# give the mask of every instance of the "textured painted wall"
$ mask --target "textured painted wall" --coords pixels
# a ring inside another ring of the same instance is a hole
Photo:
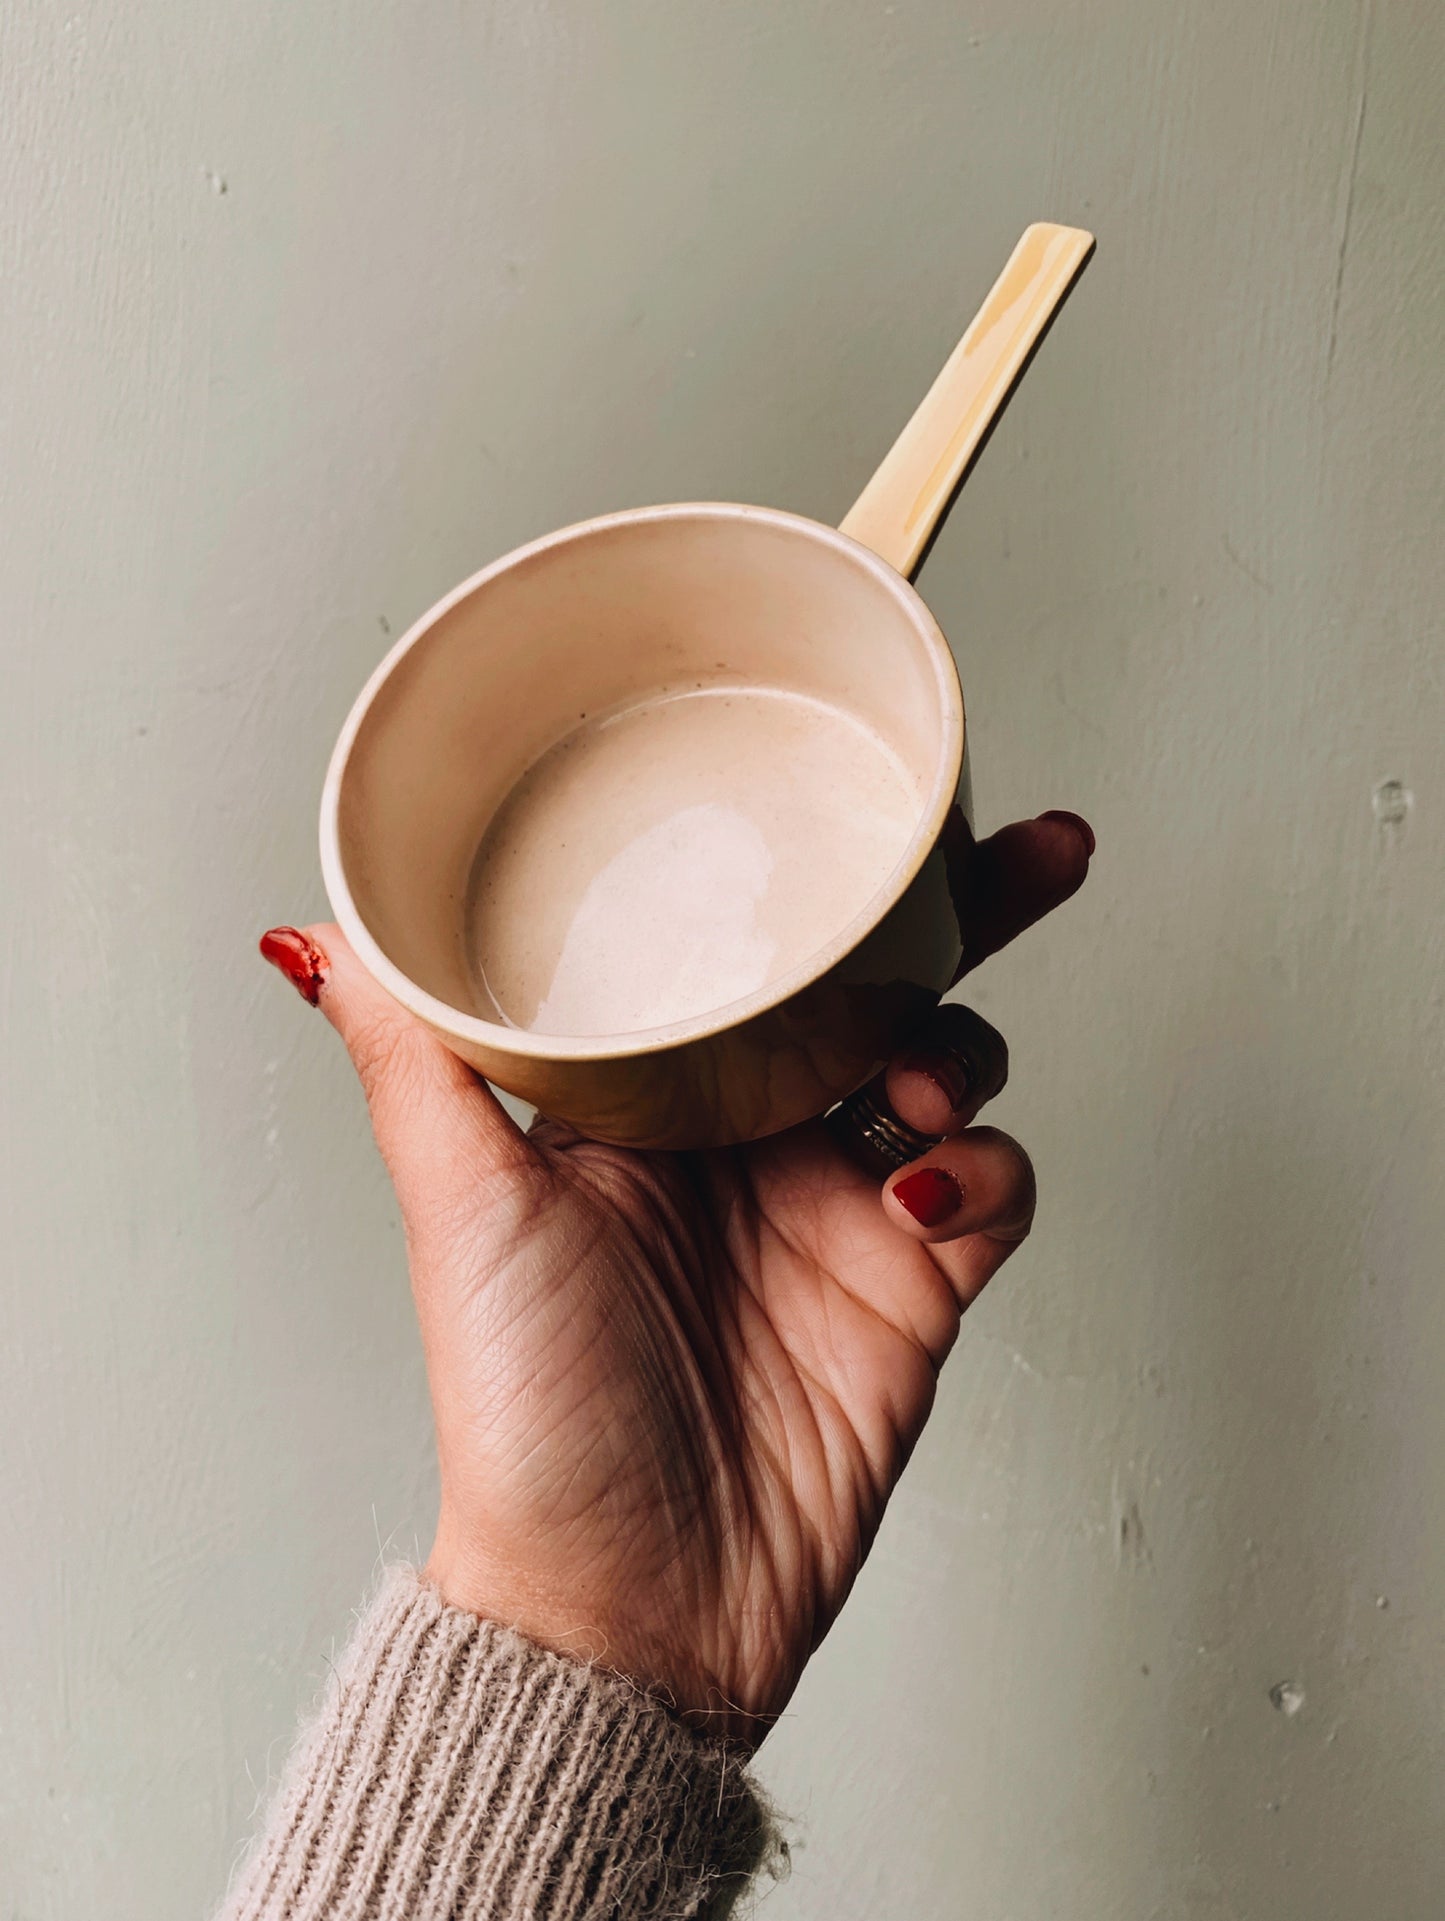
[[[0,1591],[0,1913],[9,1921],[182,1921],[217,1895],[253,1800],[378,1553],[426,1535],[433,1491],[428,1421],[395,1215],[340,1048],[253,956],[259,928],[321,909],[312,819],[329,741],[386,638],[477,564],[548,526],[615,505],[712,494],[839,516],[1031,217],[1096,227],[1101,253],[986,456],[924,578],[965,673],[981,819],[1067,804],[1095,821],[1101,849],[1085,896],[978,979],[976,1000],[1013,1038],[1016,1077],[998,1116],[1035,1148],[1045,1198],[1037,1239],[972,1318],[874,1560],[763,1763],[799,1828],[795,1875],[766,1911],[787,1918],[1434,1920],[1445,1880],[1445,1288],[1445,826],[1441,502],[1445,15],[1427,0],[1099,0],[1025,7],[989,0],[296,4],[13,0],[0,17],[1,856],[5,873],[0,1410],[6,1567]]]

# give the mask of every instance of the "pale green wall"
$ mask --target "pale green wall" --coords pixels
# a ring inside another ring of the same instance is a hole
[[[976,999],[1012,1036],[1016,1077],[999,1115],[1035,1148],[1044,1196],[1038,1237],[972,1319],[870,1569],[763,1761],[800,1841],[776,1921],[1116,1921],[1194,1915],[1277,1921],[1435,1921],[1445,1880],[1445,1255],[1442,257],[1444,14],[1432,0],[1051,1],[671,0],[325,5],[309,0],[11,0],[0,19],[0,398],[5,1087],[0,1402],[5,1570],[0,1608],[0,1911],[8,1921],[182,1921],[217,1894],[255,1793],[385,1541],[406,1548],[431,1518],[430,1433],[395,1216],[340,1048],[253,955],[260,927],[321,909],[312,823],[325,753],[353,692],[392,634],[458,578],[517,541],[594,509],[720,495],[838,517],[1030,218],[1094,226],[1100,254],[979,469],[924,578],[964,668],[983,821],[1060,804],[1088,813],[1101,843],[1086,896],[978,980]],[[1371,792],[1393,778],[1414,796],[1403,821],[1378,822]]]

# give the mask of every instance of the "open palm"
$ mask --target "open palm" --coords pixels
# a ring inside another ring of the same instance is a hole
[[[341,1032],[360,1074],[403,1214],[437,1424],[442,1509],[428,1571],[448,1601],[517,1626],[543,1644],[606,1663],[667,1694],[688,1719],[717,1733],[755,1742],[780,1710],[847,1594],[923,1421],[962,1312],[1029,1228],[1033,1177],[1020,1147],[972,1118],[1007,1072],[1002,1040],[966,1008],[942,1007],[883,1080],[895,1115],[943,1142],[880,1185],[818,1121],[746,1147],[703,1153],[641,1153],[600,1145],[545,1119],[524,1135],[482,1082],[373,982],[332,925],[268,937],[268,947]],[[1071,817],[1055,814],[958,847],[955,875],[970,968],[1074,891],[1084,878],[1092,839]]]

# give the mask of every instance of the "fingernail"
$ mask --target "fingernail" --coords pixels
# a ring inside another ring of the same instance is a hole
[[[1073,812],[1062,810],[1049,810],[1039,815],[1040,819],[1061,822],[1075,831],[1083,844],[1087,857],[1092,857],[1096,844],[1094,832],[1088,822]]]
[[[328,963],[323,951],[297,929],[287,926],[269,929],[260,939],[259,950],[262,956],[283,973],[306,1001],[314,1007],[318,1004],[320,991],[325,982]]]
[[[897,1183],[892,1190],[893,1195],[912,1217],[927,1228],[939,1227],[959,1210],[963,1200],[963,1189],[956,1177],[942,1167],[927,1167],[916,1170]]]
[[[921,1051],[904,1055],[898,1064],[902,1069],[920,1074],[932,1082],[947,1100],[950,1111],[956,1112],[963,1107],[972,1086],[972,1077],[968,1063],[959,1055],[937,1051]]]

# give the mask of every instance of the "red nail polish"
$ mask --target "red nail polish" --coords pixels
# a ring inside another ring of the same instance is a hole
[[[1088,822],[1073,812],[1062,810],[1048,810],[1040,815],[1039,819],[1061,822],[1075,831],[1084,846],[1087,857],[1092,857],[1096,844],[1094,832]]]
[[[956,1112],[963,1107],[972,1085],[972,1074],[968,1063],[961,1055],[935,1050],[906,1054],[898,1064],[904,1069],[922,1074],[938,1088],[948,1103],[951,1112]]]
[[[312,1007],[318,1004],[320,991],[325,982],[328,963],[322,950],[296,928],[283,926],[268,930],[260,939],[259,950],[263,957],[283,973]]]
[[[954,1175],[940,1167],[924,1167],[910,1174],[896,1184],[892,1190],[894,1197],[920,1224],[928,1228],[940,1226],[958,1211],[963,1202],[963,1189]]]

